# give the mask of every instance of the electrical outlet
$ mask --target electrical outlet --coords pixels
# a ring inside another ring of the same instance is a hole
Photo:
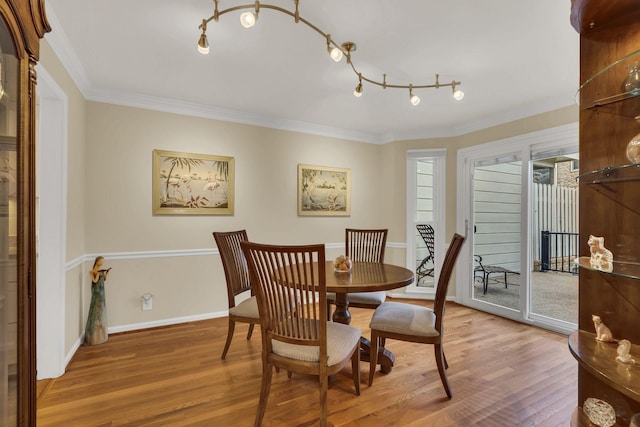
[[[148,311],[152,310],[152,295],[146,294],[141,297],[142,301],[142,310],[144,311]]]

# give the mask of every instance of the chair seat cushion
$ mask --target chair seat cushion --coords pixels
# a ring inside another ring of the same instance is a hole
[[[435,322],[436,318],[435,314],[431,309],[424,307],[406,303],[390,302],[386,302],[376,308],[369,325],[371,329],[388,332],[416,336],[437,336],[441,334],[435,329]]]
[[[351,351],[359,342],[361,335],[361,331],[355,327],[335,322],[327,322],[327,344],[328,366],[338,363],[349,357]],[[284,357],[309,362],[319,362],[319,348],[316,346],[306,346],[286,343],[276,340],[272,340],[272,348],[274,353]]]
[[[252,296],[244,300],[236,306],[229,309],[229,314],[232,315],[242,317],[254,318],[259,319],[259,314],[256,296]]]
[[[365,304],[374,306],[378,306],[384,302],[386,298],[386,291],[378,291],[374,292],[348,293],[348,301],[351,303]],[[331,302],[335,302],[336,298],[335,293],[327,293],[327,299]]]

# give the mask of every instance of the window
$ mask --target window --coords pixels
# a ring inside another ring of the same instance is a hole
[[[434,293],[439,271],[435,267],[441,264],[444,231],[445,193],[445,162],[446,150],[417,150],[407,152],[407,268],[416,271],[416,281],[407,289],[408,293],[412,292],[423,293],[430,295]],[[428,229],[433,231],[420,233],[418,226],[424,230]]]

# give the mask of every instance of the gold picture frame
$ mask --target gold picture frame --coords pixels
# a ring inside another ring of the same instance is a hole
[[[298,164],[298,216],[350,216],[351,208],[351,169]]]
[[[152,187],[153,215],[234,215],[234,158],[214,155],[188,153],[159,150],[153,150]]]

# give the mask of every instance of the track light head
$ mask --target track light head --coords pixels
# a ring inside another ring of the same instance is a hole
[[[240,19],[241,25],[245,28],[249,28],[253,27],[256,23],[258,16],[260,8],[260,2],[256,0],[255,5],[255,13],[251,12],[245,12],[241,14]]]
[[[359,83],[354,90],[354,96],[357,97],[361,97],[362,95],[363,88],[362,87],[362,83]]]
[[[335,47],[330,47],[328,51],[331,58],[333,60],[336,62],[340,62],[343,56],[343,53],[339,48]]]
[[[409,90],[409,97],[410,101],[413,106],[417,106],[420,102],[421,101],[419,97],[419,96],[416,95],[412,93],[412,85],[410,85]]]
[[[452,82],[452,91],[454,99],[455,99],[458,101],[459,101],[464,98],[464,92],[459,89],[456,89],[456,81]]]
[[[327,42],[327,50],[329,55],[332,60],[336,62],[340,62],[343,56],[343,51],[339,48],[337,46],[333,46],[331,45],[332,43],[330,34],[327,34],[326,38]]]
[[[208,40],[206,34],[206,20],[203,19],[202,26],[201,24],[202,29],[202,33],[199,39],[197,46],[198,52],[204,55],[208,54],[209,52],[209,45]]]
[[[355,97],[361,97],[362,95],[363,90],[362,81],[362,77],[361,73],[358,73],[359,81],[359,82],[355,89],[354,88],[354,93],[353,93]]]
[[[256,22],[257,18],[253,13],[254,12],[245,12],[241,14],[240,19],[241,25],[245,28],[250,28],[254,26]]]

